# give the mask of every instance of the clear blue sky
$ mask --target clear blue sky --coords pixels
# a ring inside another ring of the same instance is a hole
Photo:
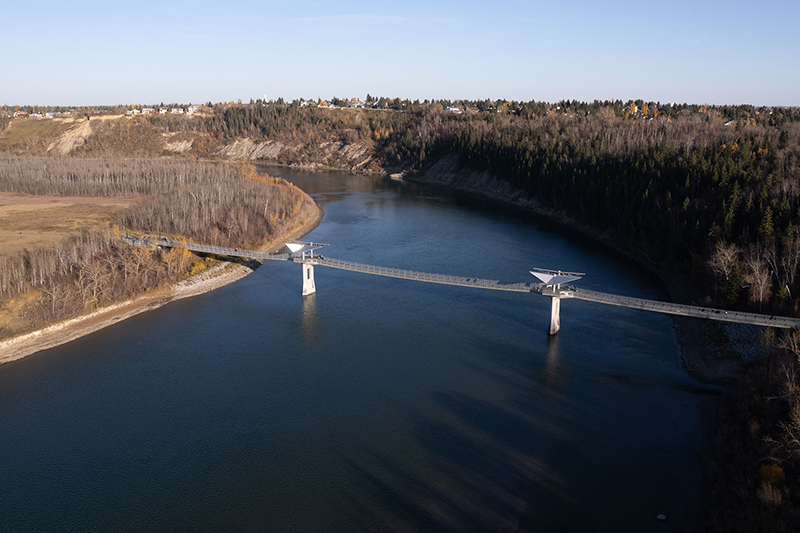
[[[336,2],[290,1],[112,1],[9,1],[4,8],[0,43],[5,59],[0,80],[0,104],[75,105],[176,102],[189,103],[257,98],[323,98],[374,95],[409,98],[558,100],[631,99],[717,104],[800,105],[800,0],[731,1],[677,0],[672,2],[590,1],[441,0],[385,2],[353,0]]]

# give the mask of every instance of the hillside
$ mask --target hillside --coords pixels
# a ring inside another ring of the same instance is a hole
[[[375,143],[369,136],[363,137],[357,127],[371,111],[345,110],[341,116],[330,112],[337,126],[323,130],[313,127],[290,130],[284,129],[269,136],[257,131],[232,132],[225,124],[217,124],[210,117],[105,115],[62,119],[12,119],[6,129],[0,132],[0,151],[21,154],[49,155],[53,154],[92,157],[151,157],[174,156],[185,158],[208,158],[232,160],[267,160],[273,163],[311,169],[335,169],[358,173],[380,173],[382,169],[375,157]]]

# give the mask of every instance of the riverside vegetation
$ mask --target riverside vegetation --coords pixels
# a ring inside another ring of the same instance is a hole
[[[779,107],[671,105],[640,101],[566,102],[448,101],[425,102],[367,97],[380,109],[325,109],[299,101],[207,105],[198,116],[143,116],[100,123],[72,152],[93,157],[129,155],[150,156],[179,152],[186,157],[258,157],[283,165],[328,167],[361,172],[404,171],[410,176],[481,191],[488,184],[502,184],[512,197],[530,199],[543,207],[610,234],[617,245],[689,279],[695,300],[737,308],[797,315],[800,304],[800,109]],[[730,386],[721,404],[720,424],[710,460],[711,485],[709,507],[702,528],[708,531],[795,531],[800,525],[800,366],[796,337],[779,339],[769,332],[761,361],[750,363],[743,377]],[[0,147],[16,152],[45,153],[54,141],[43,133],[33,141],[11,135],[15,126],[6,124]],[[146,207],[138,210],[138,222],[142,228]],[[207,229],[221,238],[229,229]],[[248,150],[232,150],[245,139]]]
[[[201,259],[180,247],[167,250],[129,247],[119,239],[122,232],[154,233],[225,246],[260,246],[298,222],[313,217],[316,209],[311,199],[297,188],[281,179],[260,175],[249,165],[161,159],[89,159],[0,155],[0,189],[19,193],[59,196],[113,196],[142,197],[141,201],[115,215],[105,230],[84,231],[50,247],[37,247],[3,259],[0,263],[0,294],[5,312],[0,336],[6,337],[79,315],[155,288],[206,268],[212,260]]]

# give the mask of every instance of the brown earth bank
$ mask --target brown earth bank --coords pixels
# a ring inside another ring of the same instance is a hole
[[[96,331],[143,312],[155,309],[172,301],[202,294],[234,282],[246,276],[261,265],[254,260],[244,264],[224,262],[202,273],[168,287],[157,289],[150,293],[96,310],[92,313],[61,322],[36,331],[0,342],[0,364],[11,362],[40,351],[60,345]],[[298,222],[283,234],[261,247],[261,251],[276,251],[282,247],[284,242],[299,238],[313,230],[321,221],[324,214],[321,208],[317,207],[316,215],[310,220]]]

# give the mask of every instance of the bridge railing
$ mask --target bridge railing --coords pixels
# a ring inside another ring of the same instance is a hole
[[[191,251],[195,252],[226,256],[266,260],[290,260],[290,254],[277,254],[244,249],[215,246],[195,243],[187,241],[178,241],[162,237],[156,239],[131,237],[126,236],[121,239],[134,246],[150,246],[155,245],[165,247],[173,247],[182,246]]]
[[[538,284],[517,283],[513,284],[502,284],[497,280],[463,277],[393,268],[353,262],[319,256],[312,258],[294,258],[295,261],[345,270],[389,277],[442,284],[516,292],[533,292],[540,288]]]
[[[710,319],[714,320],[793,329],[800,329],[800,319],[789,317],[732,311],[698,306],[671,303],[616,295],[583,289],[575,289],[574,298],[595,302],[637,309],[654,311],[669,314]]]

